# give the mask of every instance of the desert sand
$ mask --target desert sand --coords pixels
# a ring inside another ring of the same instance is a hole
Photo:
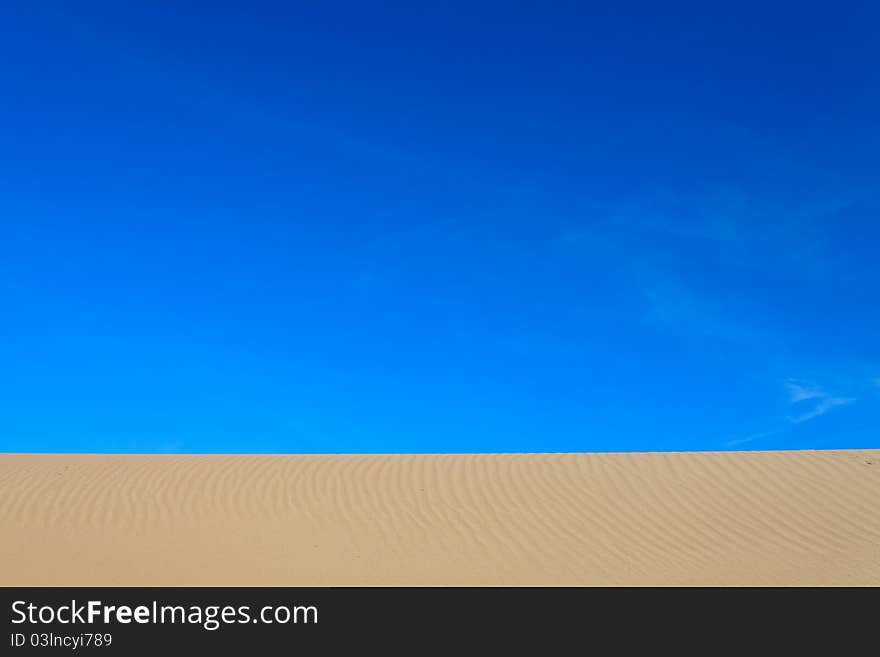
[[[614,454],[469,455],[0,455],[0,585],[880,585],[880,450],[836,451]]]

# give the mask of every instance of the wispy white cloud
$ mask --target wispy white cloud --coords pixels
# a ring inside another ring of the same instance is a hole
[[[755,441],[785,433],[793,429],[794,425],[798,425],[823,415],[836,407],[846,405],[857,400],[854,398],[837,396],[830,393],[819,386],[803,383],[793,380],[789,380],[784,384],[788,391],[788,402],[793,408],[802,410],[799,414],[789,415],[786,419],[788,423],[773,429],[727,440],[724,444],[727,449],[739,448]],[[874,382],[880,387],[880,381]]]
[[[801,415],[789,418],[791,422],[798,424],[823,415],[834,407],[851,403],[855,400],[851,398],[828,397],[823,399],[810,411]]]
[[[824,397],[825,395],[820,389],[814,388],[809,388],[790,380],[785,386],[788,388],[791,402],[795,403],[806,400]]]
[[[724,444],[728,448],[739,447],[748,443],[764,438],[776,435],[782,432],[782,430],[773,430],[771,431],[767,431],[756,433],[740,438],[729,440]]]
[[[832,394],[817,386],[807,386],[794,381],[789,381],[786,385],[788,389],[790,402],[798,408],[809,407],[799,414],[789,416],[788,420],[794,424],[799,424],[821,416],[836,407],[846,405],[856,401],[852,398],[837,396]]]

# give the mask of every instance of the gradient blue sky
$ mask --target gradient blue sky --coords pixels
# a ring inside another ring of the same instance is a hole
[[[0,10],[0,451],[315,452],[610,451],[880,447],[880,3],[628,3],[10,2]]]

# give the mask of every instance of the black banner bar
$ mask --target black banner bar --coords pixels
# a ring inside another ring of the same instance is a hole
[[[803,643],[815,647],[817,639],[832,639],[837,649],[864,636],[876,645],[876,622],[880,589],[483,588],[0,588],[5,631],[0,654],[198,654],[259,651],[291,653],[313,649],[324,655],[353,647],[371,651],[386,649],[417,654],[442,648],[459,652],[468,647],[578,646],[588,653],[611,641],[616,648],[702,646],[709,651],[739,643],[744,648],[773,638],[781,648]]]

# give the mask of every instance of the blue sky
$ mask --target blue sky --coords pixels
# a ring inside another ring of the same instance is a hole
[[[401,452],[618,451],[880,447],[880,52],[878,3],[600,3],[576,2],[483,3],[89,2],[4,2],[0,25],[0,451],[141,452]]]

